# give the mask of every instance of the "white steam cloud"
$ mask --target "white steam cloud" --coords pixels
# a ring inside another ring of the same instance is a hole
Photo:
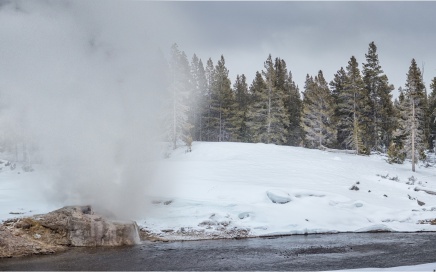
[[[61,204],[91,204],[97,209],[111,212],[119,218],[132,218],[142,215],[146,207],[145,194],[155,186],[165,186],[158,175],[159,142],[161,134],[158,117],[162,115],[160,104],[165,85],[160,68],[163,60],[159,50],[166,51],[181,20],[163,4],[139,2],[115,1],[0,1],[0,135],[3,142],[22,142],[38,148],[39,160],[57,170],[56,174],[46,185],[48,198]]]

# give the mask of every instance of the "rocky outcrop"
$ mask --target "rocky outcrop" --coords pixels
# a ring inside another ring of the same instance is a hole
[[[20,231],[17,229],[12,229],[5,225],[0,226],[0,258],[18,257],[30,255],[35,254],[50,254],[62,251],[67,247],[58,245],[48,244],[43,241],[30,236],[25,233]]]
[[[110,246],[133,245],[140,242],[137,223],[132,221],[128,222],[111,221],[93,212],[90,206],[69,206],[51,212],[47,214],[24,218],[7,220],[0,229],[0,257],[20,256],[32,254],[46,254],[61,250],[65,247],[70,246]]]
[[[66,239],[69,245],[76,246],[108,246],[131,245],[139,243],[139,239],[138,228],[135,222],[124,222],[110,221],[101,216],[94,213],[90,206],[72,206],[63,208],[35,218],[42,226],[51,230],[56,233],[66,233]]]

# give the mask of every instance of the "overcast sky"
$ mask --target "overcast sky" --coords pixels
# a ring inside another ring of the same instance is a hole
[[[435,33],[436,19],[434,12],[436,8],[436,2],[174,2],[165,4],[172,7],[182,17],[186,27],[186,37],[179,32],[176,40],[182,50],[185,50],[189,57],[195,52],[203,59],[211,58],[216,62],[220,55],[224,55],[233,82],[236,75],[244,73],[252,82],[255,71],[263,69],[263,63],[269,54],[284,59],[294,75],[295,80],[302,90],[306,74],[315,75],[320,68],[329,82],[335,73],[342,66],[346,66],[351,56],[355,56],[360,64],[364,63],[369,43],[374,40],[378,48],[379,59],[383,69],[396,89],[405,84],[406,76],[412,57],[416,59],[418,64],[425,67],[424,79],[427,86],[436,74],[436,37]]]
[[[134,63],[134,53],[145,54],[140,50],[160,50],[168,55],[171,43],[178,43],[180,49],[185,51],[190,60],[194,52],[205,62],[210,56],[215,64],[223,53],[233,83],[237,74],[245,74],[251,83],[256,71],[263,69],[263,64],[269,54],[284,59],[292,72],[295,80],[302,91],[306,74],[314,75],[321,69],[329,82],[334,74],[341,66],[345,66],[353,54],[362,66],[371,40],[377,44],[380,64],[396,89],[404,84],[411,59],[415,58],[420,67],[424,64],[425,70],[424,77],[427,87],[436,73],[436,36],[434,32],[436,24],[436,2],[252,2],[167,2],[94,0],[90,1],[29,1],[20,1],[4,1],[3,6],[11,6],[10,2],[14,3],[17,8],[34,16],[37,14],[46,21],[55,20],[65,30],[65,34],[78,40],[83,39],[101,50],[106,49],[119,54],[120,50],[129,51],[133,54],[125,54],[123,64]],[[38,24],[33,23],[32,35],[21,37],[21,40],[42,38],[47,39],[44,29],[38,30]],[[20,31],[15,25],[2,25],[14,33]],[[54,43],[54,51],[60,51]],[[50,38],[56,39],[53,33]]]

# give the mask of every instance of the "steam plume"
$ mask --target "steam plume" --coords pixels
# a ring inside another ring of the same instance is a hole
[[[158,174],[158,167],[160,133],[158,118],[161,114],[160,104],[165,83],[159,69],[163,60],[159,53],[159,47],[169,42],[173,23],[168,22],[157,28],[164,18],[176,18],[175,14],[154,3],[115,1],[15,1],[0,3],[0,35],[2,39],[0,46],[0,93],[1,101],[0,122],[3,142],[23,142],[39,149],[35,153],[44,164],[56,170],[46,183],[37,185],[47,189],[45,193],[50,200],[63,204],[92,204],[98,209],[109,211],[119,218],[130,218],[142,215],[147,203],[143,195],[161,183]]]

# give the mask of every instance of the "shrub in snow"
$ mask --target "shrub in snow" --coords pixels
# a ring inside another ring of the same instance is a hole
[[[389,174],[384,175],[380,174],[377,174],[377,176],[379,176],[384,179],[387,179],[389,176]]]
[[[391,164],[395,163],[398,164],[402,164],[404,161],[406,157],[406,154],[402,149],[401,145],[398,145],[392,142],[388,149],[388,163]]]
[[[183,140],[185,144],[187,149],[186,148],[186,152],[190,152],[192,151],[192,147],[193,139],[191,136],[185,136]]]
[[[398,176],[393,177],[389,178],[389,180],[396,181],[398,182],[399,180]]]
[[[291,201],[292,201],[292,199],[289,194],[283,191],[277,190],[269,190],[271,191],[267,191],[266,193],[269,199],[274,203],[281,204],[285,204]]]
[[[407,179],[412,182],[414,182],[418,180],[413,176],[412,176]]]
[[[409,181],[405,183],[408,185],[414,185],[417,180],[414,176],[412,176],[408,178]]]

